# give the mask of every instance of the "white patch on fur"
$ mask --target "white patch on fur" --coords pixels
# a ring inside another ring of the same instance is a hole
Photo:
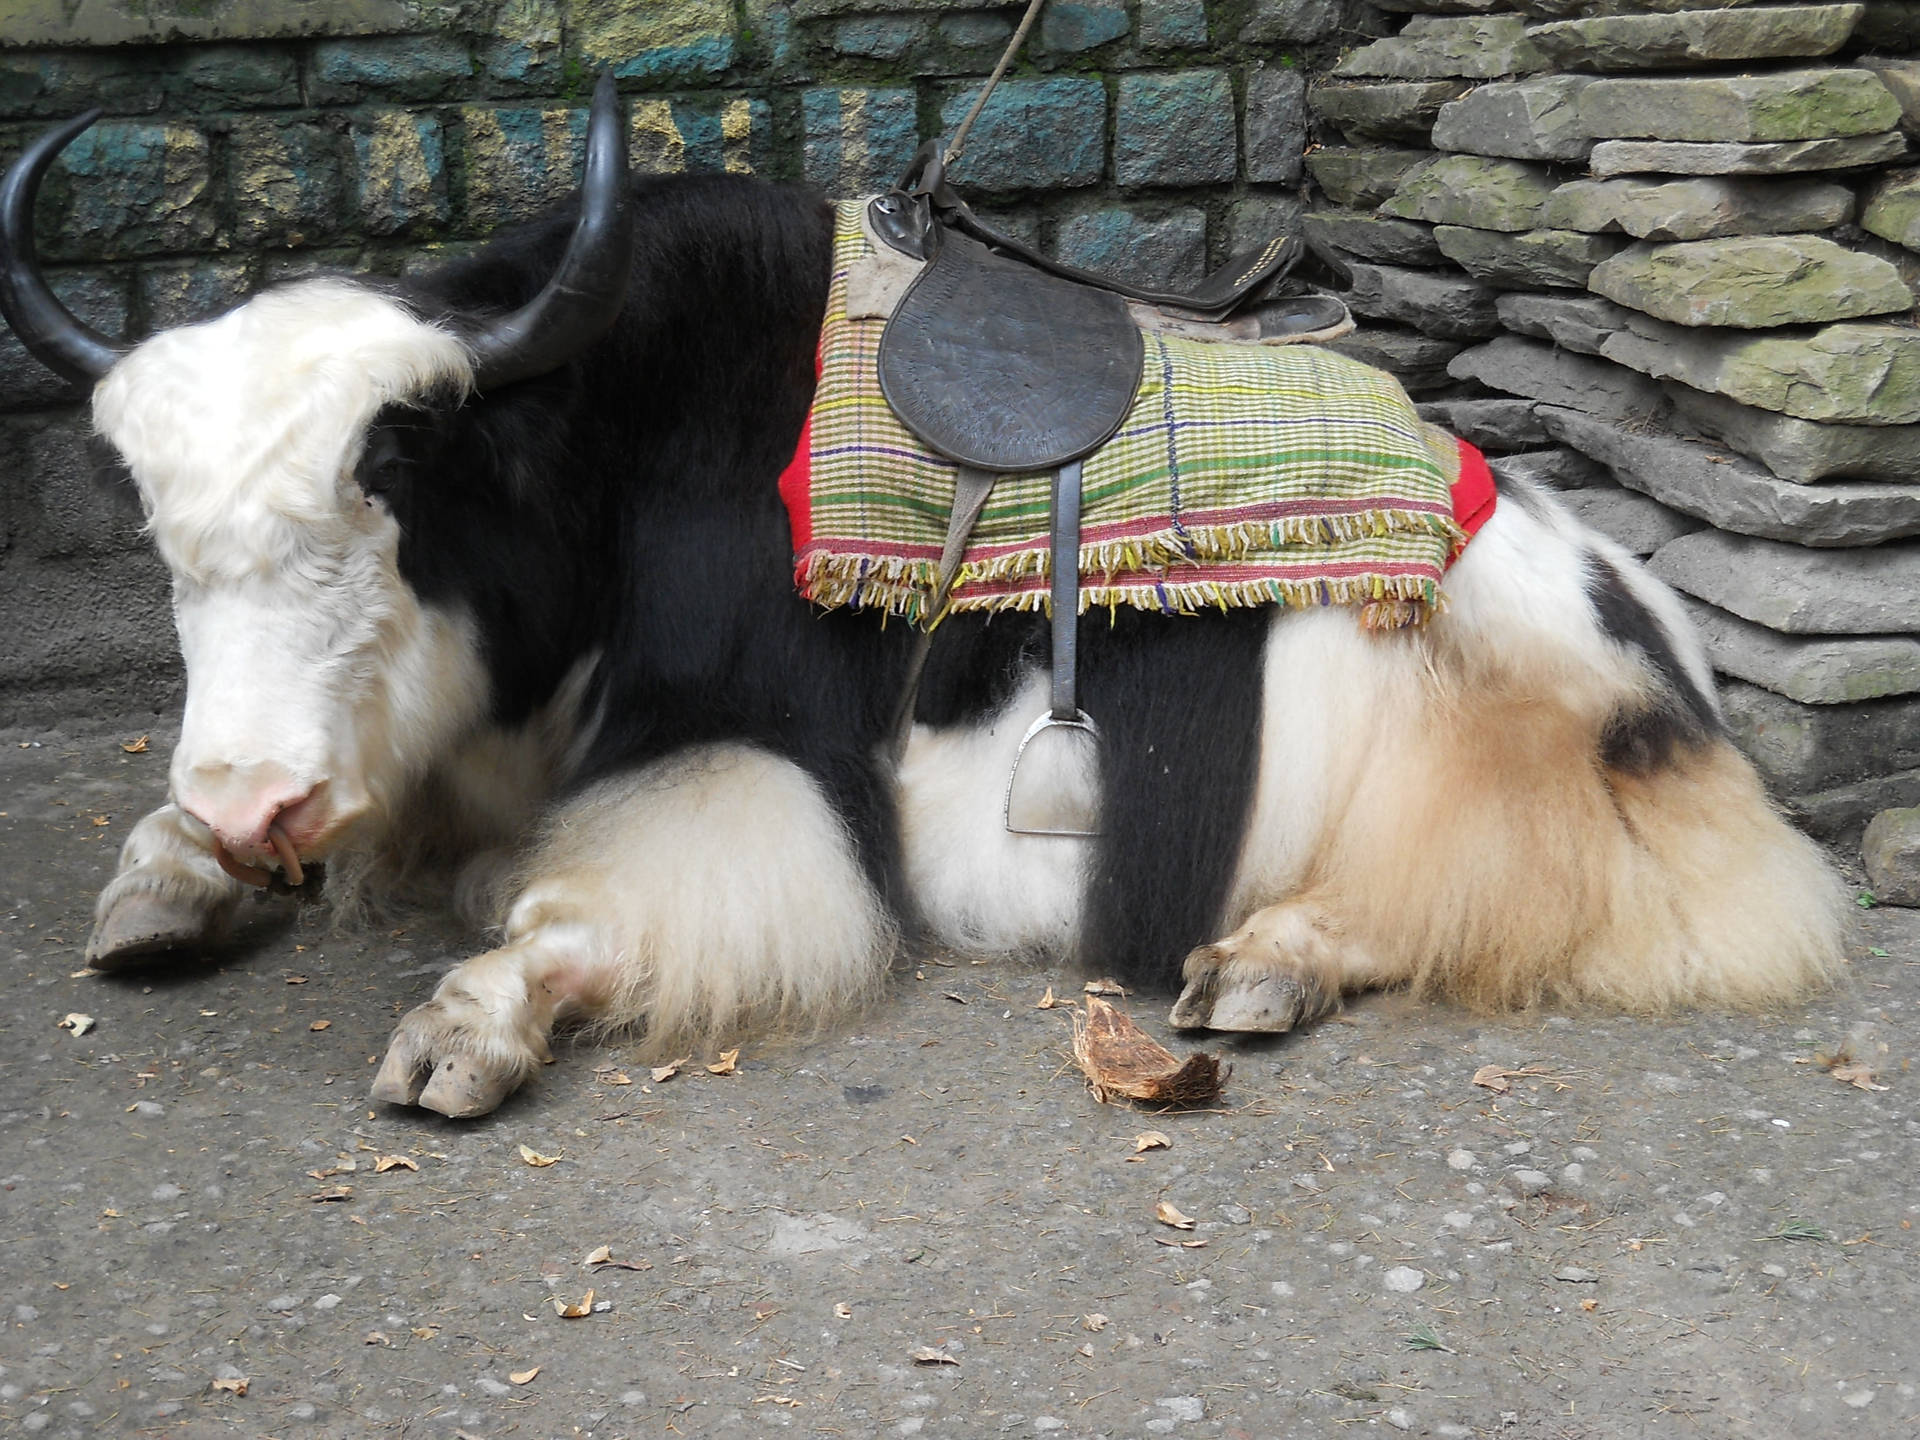
[[[468,622],[423,605],[398,572],[399,529],[383,506],[364,497],[353,479],[369,423],[383,406],[471,384],[470,360],[457,338],[415,317],[397,300],[351,281],[323,278],[265,292],[220,319],[155,335],[116,364],[94,392],[94,423],[126,460],[138,484],[156,544],[173,573],[175,615],[190,681],[184,728],[172,772],[178,799],[201,795],[233,825],[272,788],[298,793],[325,784],[329,827],[309,853],[321,853],[360,817],[384,812],[434,757],[481,718],[485,676]]]
[[[1047,677],[1035,674],[997,714],[980,724],[938,729],[916,725],[899,773],[899,803],[904,855],[910,885],[935,936],[950,948],[977,953],[1044,952],[1062,956],[1074,953],[1091,845],[1089,840],[1012,834],[1005,827],[1005,792],[1021,739],[1033,719],[1048,709]],[[1022,785],[1057,786],[1090,802],[1097,795],[1097,777],[1091,773],[1047,775],[1023,766]]]

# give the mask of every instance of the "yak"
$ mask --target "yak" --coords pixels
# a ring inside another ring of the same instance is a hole
[[[372,1095],[461,1117],[488,1113],[540,1068],[556,1025],[628,1025],[648,1049],[820,1028],[875,995],[903,945],[1068,959],[1176,997],[1175,1025],[1226,1032],[1284,1032],[1370,987],[1400,986],[1493,1009],[1554,1000],[1650,1011],[1678,1005],[1768,1006],[1822,981],[1839,962],[1846,905],[1823,853],[1779,816],[1727,734],[1704,655],[1676,598],[1540,488],[1502,479],[1495,512],[1446,577],[1446,609],[1422,627],[1370,631],[1346,607],[1274,606],[1179,617],[1126,610],[1082,624],[1081,691],[1103,730],[1098,761],[1050,777],[1099,805],[1096,839],[1009,834],[999,797],[1026,722],[1046,708],[1047,628],[1035,615],[952,616],[938,629],[902,754],[888,740],[913,657],[912,627],[812,606],[793,589],[791,540],[777,485],[809,408],[831,257],[832,209],[807,190],[739,176],[628,177],[612,87],[603,81],[591,111],[585,184],[576,202],[417,281],[322,275],[271,285],[220,316],[121,345],[66,312],[36,268],[31,211],[44,170],[93,115],[56,127],[26,149],[0,189],[0,308],[32,354],[91,389],[92,422],[132,481],[167,569],[188,689],[166,804],[138,822],[98,903],[88,959],[103,971],[159,962],[217,939],[250,888],[302,886],[319,863],[349,892],[444,864],[455,905],[497,945],[455,966],[396,1029]]]

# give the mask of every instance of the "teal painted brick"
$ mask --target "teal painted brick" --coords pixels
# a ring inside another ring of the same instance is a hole
[[[1040,48],[1045,52],[1057,55],[1075,54],[1097,48],[1128,34],[1131,28],[1125,5],[1117,3],[1081,3],[1077,0],[1050,0],[1043,10],[1039,26]]]
[[[965,152],[951,173],[955,182],[992,190],[1043,189],[1089,185],[1099,182],[1104,168],[1106,92],[1099,80],[1076,77],[1056,77],[1048,79],[1004,81],[990,98],[968,140]],[[972,103],[977,87],[973,83],[948,96],[941,111],[942,132],[951,135]]]
[[[530,219],[575,189],[583,163],[587,110],[558,107],[469,107],[462,110],[467,174],[466,216],[471,227],[483,234],[502,224]]]
[[[1188,288],[1204,276],[1206,257],[1206,220],[1202,211],[1185,207],[1160,218],[1147,218],[1121,208],[1106,208],[1075,215],[1061,225],[1055,249],[1059,260],[1103,274],[1122,277],[1139,284],[1164,288]]]
[[[1236,142],[1233,97],[1226,73],[1215,70],[1195,70],[1156,75],[1126,75],[1119,81],[1115,137],[1115,175],[1120,184],[1132,186],[1181,186],[1230,182],[1236,175]]]
[[[353,226],[343,195],[344,137],[329,125],[310,118],[253,117],[234,122],[227,146],[232,235],[239,246],[300,246],[331,237]]]
[[[52,292],[70,312],[111,339],[125,335],[128,325],[128,283],[122,275],[104,270],[68,271],[53,270],[46,275]],[[18,408],[76,401],[84,398],[88,387],[68,384],[30,355],[9,327],[0,326],[0,408]]]
[[[1010,38],[1014,27],[1011,22],[997,15],[977,14],[964,14],[944,17],[938,23],[938,35],[948,44],[960,50],[992,51],[995,59]]]
[[[235,305],[249,293],[254,282],[256,268],[251,257],[233,256],[180,262],[156,262],[141,266],[134,279],[143,332],[150,334],[177,325],[206,319]]]
[[[457,96],[465,89],[475,70],[467,42],[453,37],[428,35],[328,41],[315,46],[309,58],[308,87],[311,104],[353,104],[367,100],[428,101]]]
[[[63,51],[0,51],[0,118],[65,117],[96,104],[123,115],[158,110],[164,101],[164,70],[130,54]]]
[[[815,88],[802,94],[803,177],[835,196],[854,196],[885,187],[900,177],[918,145],[915,95],[910,90]]]
[[[743,42],[755,58],[780,71],[788,70],[795,58],[796,44],[795,16],[790,0],[744,0],[744,25]]]
[[[910,17],[887,16],[856,18],[835,23],[827,33],[827,46],[838,54],[864,58],[895,60],[905,55],[927,37],[928,27],[926,20]]]
[[[1147,50],[1198,48],[1207,45],[1208,23],[1203,0],[1140,0],[1139,42]]]
[[[564,77],[563,16],[559,0],[507,0],[496,13],[491,33],[479,43],[479,58],[484,73],[500,88],[519,93],[540,89],[557,90]]]
[[[139,121],[102,121],[73,140],[56,163],[37,217],[42,250],[50,259],[84,259],[190,250],[206,246],[216,234],[217,212],[211,149],[207,136],[188,126]]]
[[[1247,77],[1244,149],[1248,177],[1251,181],[1297,184],[1303,172],[1303,157],[1307,137],[1306,80],[1299,70],[1261,67]]]
[[[716,76],[731,67],[735,59],[735,18],[730,0],[572,0],[568,37],[587,69],[610,68],[619,79],[653,81]]]
[[[212,46],[183,46],[169,51],[170,64],[163,81],[167,105],[193,110],[217,110],[298,106],[301,102],[299,66],[292,49],[262,46],[216,45]]]
[[[424,225],[444,225],[450,215],[442,124],[431,115],[398,110],[356,116],[353,131],[355,162],[355,224],[373,236],[404,233]]]

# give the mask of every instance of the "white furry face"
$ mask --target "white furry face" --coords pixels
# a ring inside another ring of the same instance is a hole
[[[355,826],[389,808],[400,788],[481,717],[486,683],[467,620],[423,605],[398,569],[399,528],[383,504],[364,495],[353,477],[370,423],[381,407],[472,382],[468,355],[455,337],[414,317],[397,300],[345,280],[312,280],[265,293],[218,320],[161,333],[117,363],[94,391],[94,420],[134,473],[156,545],[172,571],[175,617],[189,678],[183,733],[170,773],[176,800],[210,827],[230,858],[255,867],[278,849],[275,830],[303,857],[322,855]]]

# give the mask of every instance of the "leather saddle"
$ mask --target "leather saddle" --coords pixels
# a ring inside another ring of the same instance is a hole
[[[938,453],[963,465],[1000,473],[1049,470],[1091,453],[1114,434],[1131,406],[1141,374],[1142,342],[1127,301],[1173,310],[1202,323],[1226,318],[1293,265],[1305,250],[1297,239],[1277,238],[1228,262],[1188,294],[1141,288],[1055,261],[982,222],[944,180],[939,140],[923,146],[902,182],[870,203],[868,218],[873,233],[894,250],[925,264],[890,316],[879,347],[878,377],[884,395],[901,422]]]

